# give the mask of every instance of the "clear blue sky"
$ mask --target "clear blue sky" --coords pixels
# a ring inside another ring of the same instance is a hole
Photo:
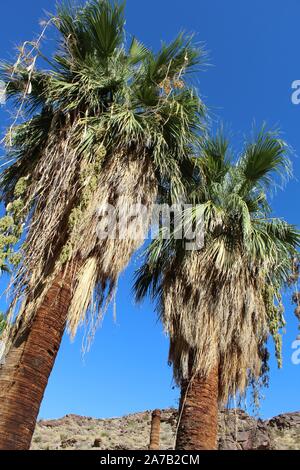
[[[245,134],[249,132],[254,121],[259,124],[265,121],[282,129],[284,137],[293,147],[296,154],[300,154],[300,107],[291,104],[291,83],[300,77],[300,62],[299,53],[300,33],[299,25],[300,9],[300,0],[184,0],[153,0],[149,1],[127,0],[127,30],[148,45],[157,48],[161,40],[170,41],[181,29],[197,33],[197,40],[205,42],[210,54],[210,67],[198,76],[198,85],[215,121],[222,120],[231,131],[234,147],[238,150]],[[81,351],[81,334],[73,344],[65,337],[46,391],[40,414],[43,418],[52,418],[71,413],[100,417],[117,416],[141,410],[177,405],[178,390],[173,388],[171,369],[167,365],[168,343],[156,318],[151,304],[147,302],[141,306],[134,306],[131,295],[132,274],[139,261],[135,258],[120,280],[117,301],[117,324],[113,322],[112,312],[108,314],[96,336],[91,350],[82,360]],[[286,305],[287,332],[284,337],[284,368],[278,371],[273,360],[270,387],[261,408],[261,417],[269,417],[282,412],[299,410],[300,365],[296,366],[291,363],[291,344],[297,334],[297,324],[291,303],[287,298]],[[14,0],[1,3],[0,59],[12,57],[15,46],[30,38],[40,30],[37,22],[44,17],[43,10],[54,11],[55,0]],[[289,222],[299,225],[300,186],[296,178],[288,184],[285,191],[276,194],[273,201],[276,215],[285,217]],[[3,106],[0,110],[0,125],[2,131],[7,121]],[[294,161],[295,177],[300,176],[300,160],[295,156]]]

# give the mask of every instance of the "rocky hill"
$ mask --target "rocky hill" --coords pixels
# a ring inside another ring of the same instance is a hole
[[[104,419],[97,419],[72,415],[68,415],[58,420],[39,421],[36,428],[32,443],[32,449],[50,450],[54,449],[69,450],[74,449],[135,450],[148,448],[151,420],[151,411],[145,411],[120,418]],[[290,413],[280,415],[267,421],[257,420],[250,416],[242,410],[227,410],[219,413],[219,448],[224,450],[294,449],[300,450],[300,412]],[[176,429],[177,411],[173,409],[162,410],[161,439],[161,449],[173,449]]]

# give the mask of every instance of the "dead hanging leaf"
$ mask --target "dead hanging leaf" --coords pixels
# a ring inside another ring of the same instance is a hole
[[[26,94],[28,94],[28,95],[32,93],[32,84],[33,83],[29,82],[27,88]]]
[[[27,70],[29,73],[33,71],[35,65],[35,61],[31,59],[30,58],[31,62],[30,64],[27,68]]]

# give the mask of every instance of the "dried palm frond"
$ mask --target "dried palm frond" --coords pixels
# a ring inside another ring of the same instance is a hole
[[[163,311],[162,317],[166,330],[170,335],[170,350],[169,359],[174,368],[175,379],[178,383],[190,377],[191,355],[192,359],[192,373],[199,371],[206,376],[218,362],[220,371],[220,400],[223,401],[234,394],[235,389],[243,391],[247,385],[249,369],[257,378],[260,374],[261,366],[261,357],[259,345],[264,343],[268,334],[268,315],[265,308],[263,296],[264,276],[258,276],[254,273],[251,274],[245,266],[245,261],[241,255],[231,267],[231,271],[225,280],[222,272],[215,268],[215,262],[209,262],[209,253],[195,253],[186,259],[175,279],[169,283],[170,275],[166,275],[166,279],[164,284]]]

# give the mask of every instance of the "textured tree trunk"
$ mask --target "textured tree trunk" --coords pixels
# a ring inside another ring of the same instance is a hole
[[[215,450],[217,446],[218,412],[218,368],[214,367],[206,379],[199,376],[195,377],[190,384],[186,383],[182,386],[180,409],[181,417],[178,429],[176,444],[176,449],[181,450]]]
[[[160,446],[160,433],[161,415],[161,411],[157,409],[153,411],[152,416],[151,426],[150,441],[149,449],[152,450],[159,450]]]
[[[23,336],[18,338],[13,344],[0,368],[0,450],[24,450],[29,449],[36,422],[37,417],[48,379],[53,367],[66,325],[67,313],[71,298],[71,283],[76,267],[75,266],[66,273],[57,275],[37,311],[32,323]]]

